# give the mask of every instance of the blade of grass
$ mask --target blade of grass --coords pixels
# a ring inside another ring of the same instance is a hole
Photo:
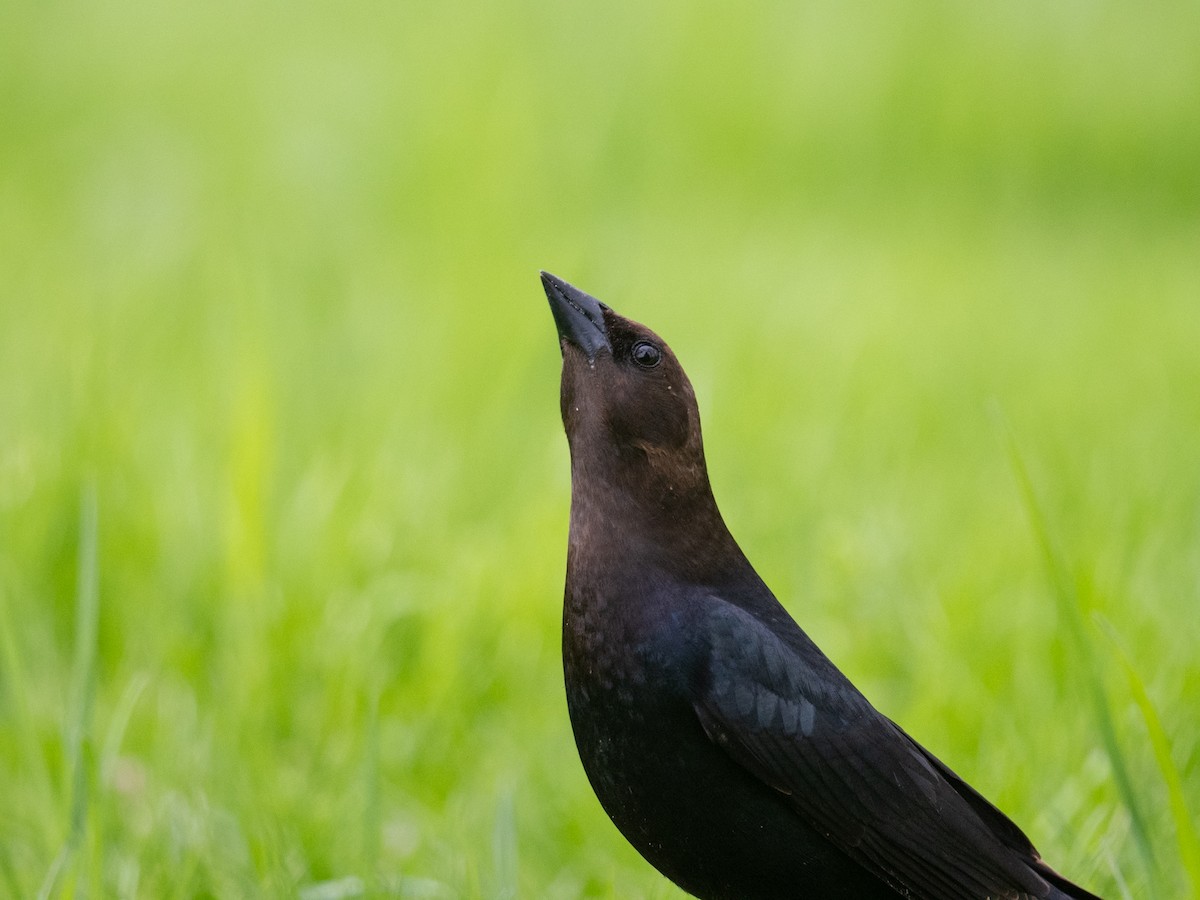
[[[39,898],[47,898],[53,894],[60,878],[69,867],[86,834],[89,799],[89,785],[86,742],[96,685],[96,659],[99,606],[98,583],[98,504],[94,487],[89,486],[82,492],[80,517],[79,556],[76,586],[75,636],[70,699],[63,738],[65,758],[70,769],[71,785],[70,820],[67,838],[48,871],[38,894]]]
[[[97,540],[98,518],[97,501],[94,489],[89,488],[84,491],[81,503],[80,552],[76,597],[75,643],[72,676],[72,703],[66,736],[68,756],[72,769],[73,786],[71,832],[76,845],[81,840],[85,829],[89,797],[86,771],[84,761],[86,736],[88,731],[95,692],[96,667],[95,663],[99,612]]]
[[[135,707],[144,691],[150,682],[150,676],[145,673],[138,673],[131,680],[124,690],[113,711],[99,757],[102,785],[111,783],[123,740]]]
[[[363,807],[364,873],[365,882],[373,894],[380,893],[380,848],[382,828],[382,813],[380,773],[379,689],[374,687],[369,699],[367,729],[363,777],[366,799]]]
[[[1036,539],[1043,555],[1060,618],[1064,623],[1083,672],[1084,681],[1119,794],[1130,816],[1131,830],[1147,871],[1153,873],[1156,867],[1146,816],[1130,775],[1125,755],[1118,738],[1111,704],[1098,660],[1088,637],[1078,587],[1069,576],[1061,553],[1052,539],[1030,475],[1014,433],[1001,414],[1001,420],[1007,434],[1011,460]]]
[[[493,875],[495,880],[493,896],[507,900],[515,900],[519,895],[517,882],[519,869],[514,800],[511,789],[504,789],[500,795],[496,808],[492,839]]]
[[[1137,671],[1114,626],[1100,612],[1093,612],[1092,617],[1108,638],[1127,678],[1131,692],[1145,723],[1155,757],[1166,786],[1182,862],[1191,884],[1192,897],[1200,898],[1200,842],[1187,801],[1180,772],[1174,761],[1170,743],[1156,708],[1147,691],[1144,683]]]

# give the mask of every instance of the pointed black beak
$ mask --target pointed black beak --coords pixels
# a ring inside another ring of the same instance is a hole
[[[543,270],[541,278],[556,324],[561,340],[566,340],[583,350],[591,363],[601,349],[612,350],[605,327],[603,311],[607,308],[595,298]]]

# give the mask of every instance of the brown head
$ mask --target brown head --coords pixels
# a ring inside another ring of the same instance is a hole
[[[558,329],[562,351],[561,412],[571,450],[572,472],[572,529],[587,521],[589,530],[603,523],[619,531],[653,533],[656,544],[694,543],[698,537],[728,536],[713,499],[706,470],[698,409],[692,386],[670,347],[648,327],[618,315],[597,299],[544,271],[541,277]]]

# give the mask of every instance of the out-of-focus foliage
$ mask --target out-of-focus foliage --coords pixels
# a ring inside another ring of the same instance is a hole
[[[0,34],[0,894],[14,896],[665,897],[677,894],[629,849],[598,808],[576,759],[563,704],[557,640],[570,475],[557,412],[558,351],[536,270],[547,267],[665,334],[690,370],[701,400],[716,495],[745,549],[799,620],[874,701],[1018,820],[1056,867],[1110,897],[1184,896],[1199,852],[1181,822],[1200,813],[1200,664],[1196,651],[1200,540],[1200,20],[1195,3],[713,3],[158,3],[8,2]]]

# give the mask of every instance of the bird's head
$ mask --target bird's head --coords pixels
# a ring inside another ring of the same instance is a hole
[[[697,404],[692,386],[673,352],[659,336],[645,326],[618,315],[597,299],[544,271],[541,278],[557,325],[563,357],[561,409],[576,475],[597,474],[618,475],[632,487],[683,492],[699,488],[708,489]]]

